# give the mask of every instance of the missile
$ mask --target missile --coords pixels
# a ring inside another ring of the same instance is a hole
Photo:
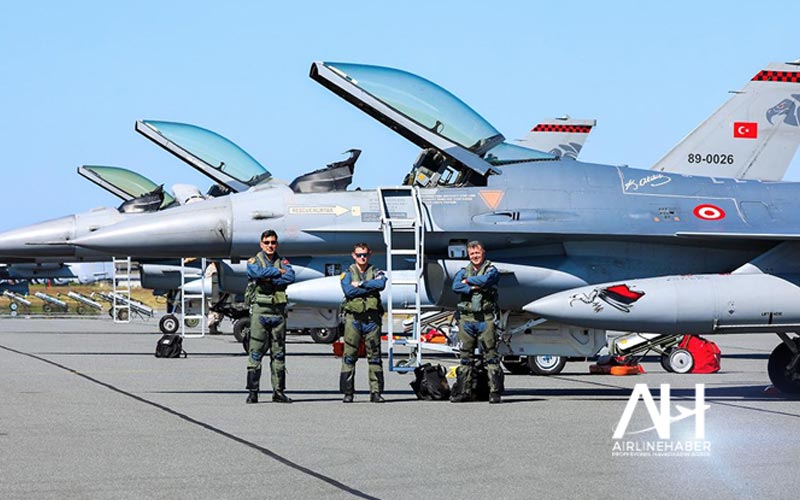
[[[719,333],[736,328],[750,328],[754,331],[769,331],[770,327],[800,323],[800,287],[779,277],[767,274],[731,274],[727,275],[702,275],[672,276],[614,282],[577,288],[553,294],[531,302],[524,306],[525,311],[557,322],[598,329],[674,334],[684,333],[701,334]]]
[[[342,304],[344,296],[341,286],[341,276],[329,276],[291,284],[287,289],[287,296],[292,303],[304,306],[327,308],[335,308]],[[415,302],[415,286],[407,283],[414,280],[414,271],[394,271],[394,281],[404,283],[393,285],[393,307],[398,308],[412,307]],[[423,280],[421,284],[421,305],[426,306],[437,305],[442,292],[442,278],[438,280],[434,279]],[[385,289],[380,295],[385,308],[388,304],[388,293]]]

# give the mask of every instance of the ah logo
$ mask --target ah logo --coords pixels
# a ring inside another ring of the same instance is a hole
[[[650,416],[653,426],[626,434],[641,434],[655,429],[660,439],[670,439],[671,423],[695,416],[695,440],[705,440],[705,411],[711,408],[705,404],[704,391],[704,384],[695,384],[695,406],[694,410],[676,404],[678,415],[671,416],[670,399],[670,384],[660,384],[660,412],[646,384],[636,384],[626,406],[622,416],[619,421],[613,435],[613,439],[621,439],[625,436],[629,424],[640,399],[642,399]]]

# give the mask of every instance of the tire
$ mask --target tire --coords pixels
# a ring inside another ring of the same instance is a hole
[[[311,337],[315,343],[330,344],[334,342],[338,339],[339,335],[338,328],[314,328],[309,331]]]
[[[44,304],[42,307],[43,312],[47,313],[51,313],[53,310],[52,306],[49,304]]]
[[[179,322],[176,316],[169,314],[162,317],[159,322],[159,328],[162,333],[167,334],[172,334],[176,333],[179,327]]]
[[[672,372],[682,374],[689,373],[694,365],[694,361],[692,355],[687,349],[677,348],[672,350],[669,356],[669,365]]]
[[[193,319],[185,319],[184,322],[185,326],[189,328],[195,328],[200,325],[200,320],[196,318],[191,318]]]
[[[772,352],[769,358],[767,370],[770,379],[775,388],[785,394],[792,395],[800,395],[800,366],[795,369],[795,373],[791,374],[786,370],[794,355],[785,343],[780,343]]]
[[[117,312],[117,320],[120,321],[127,321],[129,318],[129,311],[126,309],[119,309]]]
[[[528,365],[527,359],[525,357],[514,355],[506,355],[501,358],[501,363],[506,370],[515,375],[530,375],[531,371]]]
[[[670,355],[672,351],[671,350],[661,355],[660,360],[661,365],[664,370],[670,373],[674,372],[673,371],[671,366],[670,365]]]
[[[250,325],[250,317],[239,318],[234,324],[233,327],[233,334],[235,338],[238,342],[243,342],[245,339],[245,337],[249,337]]]
[[[567,361],[566,357],[547,355],[538,355],[536,356],[528,356],[527,360],[529,368],[532,374],[546,376],[559,374],[565,366]]]
[[[9,304],[9,309],[13,312],[17,311],[19,307],[17,303],[12,302],[12,303]]]
[[[83,305],[79,305],[76,307],[76,311],[78,315],[84,315],[87,313],[87,309]]]

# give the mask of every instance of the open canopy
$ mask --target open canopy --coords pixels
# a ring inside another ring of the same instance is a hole
[[[326,66],[382,102],[434,133],[470,150],[477,150],[483,145],[502,137],[500,133],[480,115],[452,93],[430,81],[408,72],[392,68],[357,64],[324,62]]]
[[[240,192],[271,178],[270,172],[244,150],[228,139],[212,131],[194,125],[174,122],[146,120],[136,122],[136,130],[146,137],[180,158],[202,173],[234,192]]]
[[[78,173],[87,179],[125,201],[130,201],[161,190],[161,186],[140,174],[124,168],[111,166],[103,166],[86,165],[78,167]],[[168,193],[164,192],[160,208],[164,208],[176,200]]]
[[[311,77],[425,150],[415,165],[409,180],[420,185],[484,185],[489,175],[498,173],[493,166],[556,158],[551,154],[505,143],[503,135],[479,114],[452,93],[432,82],[409,72],[387,67],[335,62],[314,62],[311,69]]]

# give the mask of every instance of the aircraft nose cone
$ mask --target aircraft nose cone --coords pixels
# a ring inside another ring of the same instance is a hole
[[[557,293],[533,301],[524,306],[523,310],[532,314],[554,320],[559,319],[564,317],[566,311],[569,307],[566,297],[561,293]]]
[[[152,257],[180,257],[193,256],[222,257],[230,255],[232,234],[232,222],[230,201],[226,197],[174,208],[161,212],[142,214],[120,223],[98,230],[90,235],[73,241],[75,245],[111,254],[136,256],[141,258]]]
[[[72,215],[35,224],[5,232],[0,234],[0,257],[25,258],[56,256],[74,256],[74,248],[67,245],[59,245],[45,244],[61,241],[66,241],[74,237],[75,229],[75,219]]]

